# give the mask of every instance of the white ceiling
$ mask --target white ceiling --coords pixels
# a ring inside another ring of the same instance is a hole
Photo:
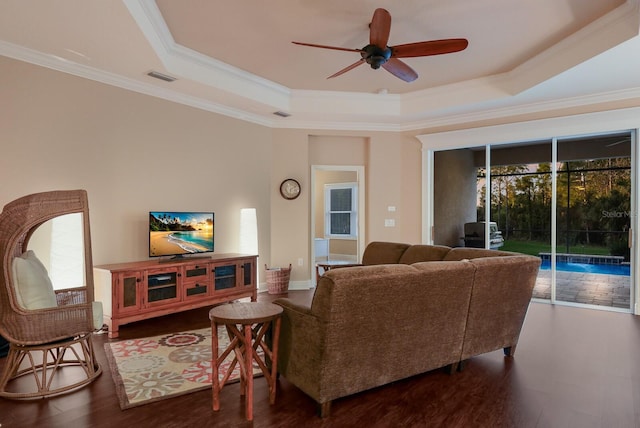
[[[312,1],[278,0],[262,1],[176,0],[62,0],[53,2],[37,0],[0,0],[0,54],[87,78],[272,127],[389,130],[407,130],[603,102],[614,99],[640,97],[640,0],[404,0],[400,2],[368,0],[354,1],[334,0]],[[382,69],[372,70],[366,64],[331,80],[326,77],[360,59],[358,53],[297,46],[290,41],[296,41],[359,49],[368,44],[368,23],[377,7],[386,7],[392,17],[389,45],[447,38],[467,38],[470,44],[466,50],[451,54],[403,60],[420,74],[416,82],[406,83]],[[169,83],[146,76],[152,70],[178,78]],[[278,110],[292,116],[283,119],[272,114]]]

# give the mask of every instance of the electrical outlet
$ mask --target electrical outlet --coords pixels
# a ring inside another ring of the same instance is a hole
[[[298,266],[302,266],[304,265],[304,261],[303,258],[298,258]]]

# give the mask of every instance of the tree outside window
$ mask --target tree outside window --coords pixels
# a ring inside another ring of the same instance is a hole
[[[631,157],[612,157],[592,160],[565,160],[559,163],[557,170],[557,251],[563,253],[607,254],[629,258],[628,235],[631,219]],[[536,164],[497,166],[491,168],[491,220],[496,222],[505,239],[505,249],[510,250],[515,241],[549,243],[551,239],[551,163]],[[484,221],[484,193],[486,189],[486,170],[479,167],[477,184],[478,192],[477,221]]]

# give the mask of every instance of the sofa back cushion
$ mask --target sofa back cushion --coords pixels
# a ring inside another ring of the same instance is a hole
[[[363,254],[362,263],[364,265],[374,265],[398,263],[402,255],[410,246],[411,244],[387,242],[372,242],[367,245]]]
[[[521,254],[517,253],[504,251],[487,249],[466,247],[457,247],[452,249],[444,256],[443,260],[448,261],[454,261],[458,260],[482,258],[489,257],[512,256]]]
[[[403,253],[398,262],[399,263],[408,264],[412,264],[420,262],[437,261],[441,261],[451,248],[447,246],[437,245],[412,245]]]

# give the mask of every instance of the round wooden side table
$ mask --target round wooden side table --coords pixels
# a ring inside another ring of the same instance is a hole
[[[212,378],[213,400],[213,411],[220,410],[219,395],[235,366],[239,363],[240,371],[240,384],[241,396],[245,394],[246,416],[247,420],[253,420],[253,360],[259,366],[269,386],[269,398],[270,404],[275,404],[277,369],[277,356],[281,317],[284,308],[275,304],[266,302],[238,302],[217,306],[210,310],[209,315],[212,325],[212,359],[213,373]],[[227,348],[219,356],[218,345],[218,325],[225,325],[230,342]],[[234,352],[234,358],[231,365],[222,380],[219,379],[219,366],[231,352]],[[273,324],[271,348],[266,341],[266,334]],[[265,355],[263,360],[258,353],[260,347]]]

